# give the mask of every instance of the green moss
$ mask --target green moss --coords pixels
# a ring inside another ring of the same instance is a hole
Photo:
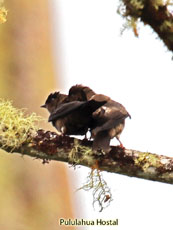
[[[144,8],[144,1],[142,0],[131,0],[130,3],[136,10],[140,10]]]
[[[69,161],[74,163],[77,164],[82,161],[86,161],[88,165],[92,165],[94,164],[94,160],[92,156],[93,154],[93,152],[91,148],[89,147],[80,145],[78,140],[76,139],[74,139],[74,145],[69,155]]]
[[[171,30],[173,33],[173,23],[169,21],[165,20],[160,27],[160,30],[163,31]]]
[[[138,158],[135,159],[135,165],[141,167],[144,171],[148,169],[149,167],[153,167],[158,168],[160,165],[160,160],[159,160],[157,155],[152,154],[145,152],[147,153],[144,153],[140,154]]]
[[[125,23],[124,23],[122,28],[121,30],[121,34],[127,29],[132,29],[134,33],[134,35],[138,37],[138,30],[137,25],[138,27],[139,18],[142,13],[142,11],[144,7],[144,0],[130,0],[126,5],[123,3],[120,4],[117,12],[125,19]]]
[[[20,147],[23,143],[28,142],[33,134],[35,133],[38,128],[36,126],[35,122],[41,120],[34,112],[30,115],[25,115],[25,110],[23,109],[17,109],[13,107],[11,102],[0,99],[0,142],[1,146],[5,147],[16,148]]]
[[[160,9],[158,8],[164,6],[165,4],[166,3],[162,0],[152,0],[152,4],[156,10]]]

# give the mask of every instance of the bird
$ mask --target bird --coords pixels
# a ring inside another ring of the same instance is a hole
[[[123,105],[113,100],[109,97],[105,95],[101,94],[96,94],[92,96],[90,100],[101,101],[106,101],[106,103],[95,111],[93,112],[92,116],[92,120],[93,122],[90,128],[91,128],[91,135],[93,139],[93,150],[95,151],[99,150],[99,149],[104,151],[106,153],[110,152],[111,148],[110,147],[110,140],[115,137],[116,137],[120,144],[120,148],[125,148],[120,140],[120,135],[122,132],[124,128],[125,124],[125,120],[127,117],[131,118],[130,114],[127,111]]]
[[[94,94],[95,96],[95,92],[93,91],[88,87],[81,85],[75,85],[70,88],[69,93],[68,95],[64,94],[62,94],[59,92],[51,93],[46,100],[45,104],[40,107],[45,108],[49,111],[50,115],[48,121],[52,122],[53,126],[57,129],[58,133],[64,135],[86,135],[87,132],[91,125],[92,121],[92,113],[98,109],[98,108],[106,103],[106,101],[100,101],[90,100],[90,99]]]
[[[109,97],[105,95],[101,94],[97,94],[90,88],[86,86],[80,85],[73,85],[69,90],[68,95],[62,94],[59,92],[51,93],[48,97],[45,103],[42,107],[47,109],[50,114],[48,121],[52,122],[53,126],[57,129],[58,133],[62,135],[86,135],[89,129],[91,135],[91,139],[93,139],[93,146],[92,144],[93,151],[102,150],[107,154],[111,150],[110,146],[110,142],[115,136],[120,143],[120,147],[125,148],[120,140],[120,136],[124,128],[125,124],[125,120],[127,117],[131,118],[130,114],[127,111],[123,105],[113,100]]]
[[[50,94],[49,95],[46,100],[45,102],[46,103],[40,106],[41,108],[45,108],[50,112],[48,113],[53,113],[60,104],[64,103],[68,96],[66,94],[62,94],[59,92],[55,92]]]
[[[96,94],[92,89],[86,86],[80,85],[79,84],[72,86],[69,90],[69,100],[72,101],[76,101],[74,100],[81,101],[88,101],[92,96]]]

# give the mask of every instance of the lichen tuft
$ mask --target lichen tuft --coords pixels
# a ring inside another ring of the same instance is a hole
[[[69,162],[73,163],[75,165],[82,161],[88,162],[86,163],[90,166],[92,166],[94,163],[94,161],[92,148],[86,146],[80,145],[79,141],[76,139],[74,139],[74,144],[72,149],[70,153],[69,154]]]
[[[153,167],[158,168],[160,166],[160,162],[157,155],[151,154],[147,152],[145,153],[140,154],[140,156],[139,157],[135,159],[135,165],[142,168],[144,171],[148,170],[149,167]]]
[[[26,115],[26,110],[24,109],[17,109],[13,107],[11,102],[9,101],[5,101],[4,99],[0,99],[0,145],[3,147],[8,147],[14,149],[20,147],[22,144],[30,141],[31,137],[38,129],[37,125],[36,127],[36,122],[37,122],[42,119],[34,113],[30,115]]]

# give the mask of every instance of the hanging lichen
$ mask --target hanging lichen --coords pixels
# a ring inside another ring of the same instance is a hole
[[[134,33],[135,36],[138,37],[138,30],[137,26],[139,21],[139,18],[138,18],[141,14],[142,10],[144,7],[144,1],[142,0],[132,0],[128,2],[130,3],[125,3],[128,5],[125,5],[122,1],[120,4],[117,12],[125,19],[125,23],[123,25],[121,30],[121,34],[127,29],[132,29]],[[133,17],[132,14],[129,14],[129,11],[128,7],[129,5],[130,9],[133,9]]]
[[[107,184],[102,175],[99,169],[92,169],[87,177],[87,179],[85,183],[82,187],[77,190],[79,190],[84,189],[82,190],[88,191],[92,190],[93,198],[93,207],[101,212],[103,209],[110,205],[110,203],[112,200],[112,195],[110,189]]]
[[[123,25],[121,30],[121,34],[127,29],[132,29],[134,33],[135,36],[138,36],[138,25],[141,20],[141,17],[147,19],[145,18],[149,18],[149,16],[146,11],[146,9],[150,9],[150,10],[154,15],[158,13],[157,19],[158,21],[158,25],[160,25],[160,21],[158,20],[163,20],[163,22],[160,27],[161,32],[162,31],[167,31],[168,29],[172,32],[173,25],[172,20],[166,20],[165,16],[163,17],[162,9],[167,9],[167,13],[172,12],[172,10],[169,11],[168,9],[173,6],[173,1],[171,0],[154,0],[150,1],[142,0],[121,0],[118,9],[118,13],[125,19],[125,23]],[[147,24],[147,21],[144,21],[145,25]],[[159,12],[160,9],[160,13],[157,12]]]

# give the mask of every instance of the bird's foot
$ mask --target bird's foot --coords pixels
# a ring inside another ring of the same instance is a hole
[[[83,141],[87,141],[88,140],[87,135],[88,134],[85,134],[83,139],[81,140]]]
[[[56,131],[57,135],[62,136],[62,137],[66,136],[64,133],[57,130]]]
[[[119,147],[124,150],[125,150],[125,148],[121,142],[119,146]]]

